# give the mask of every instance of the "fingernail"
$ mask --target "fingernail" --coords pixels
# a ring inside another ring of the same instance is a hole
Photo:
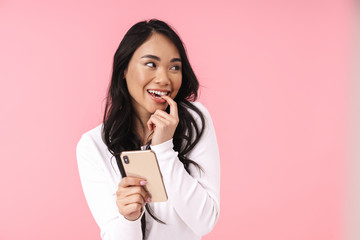
[[[146,185],[147,183],[147,181],[140,181],[140,185]]]
[[[147,202],[150,203],[151,202],[151,198],[149,198],[151,197],[147,198]]]

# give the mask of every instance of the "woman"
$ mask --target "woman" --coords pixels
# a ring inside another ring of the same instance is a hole
[[[201,103],[195,102],[199,85],[188,60],[183,44],[177,34],[163,21],[153,20],[140,22],[131,27],[122,40],[115,54],[114,58],[112,78],[108,92],[103,124],[84,134],[77,145],[77,158],[81,181],[87,202],[94,217],[101,230],[101,239],[182,239],[199,239],[212,230],[219,216],[220,169],[218,148],[214,129],[209,113]],[[156,153],[169,201],[158,203],[151,203],[151,196],[146,190],[146,180],[129,176],[122,178],[119,169],[119,155],[123,150],[150,149]]]

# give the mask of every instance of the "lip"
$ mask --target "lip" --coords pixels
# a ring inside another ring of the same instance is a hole
[[[164,104],[162,103],[166,103],[166,100],[162,98],[160,99],[156,97],[148,92],[150,90],[163,92],[167,92],[168,93],[164,96],[169,96],[171,93],[171,91],[166,89],[148,89],[146,90],[149,95],[151,99],[157,103]]]

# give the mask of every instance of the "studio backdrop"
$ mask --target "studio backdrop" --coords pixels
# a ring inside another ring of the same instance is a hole
[[[300,0],[288,1],[276,0],[244,1],[166,1],[162,0],[146,1],[0,1],[0,104],[1,108],[0,141],[1,162],[0,171],[1,202],[0,207],[0,239],[7,240],[34,239],[42,240],[79,239],[100,240],[100,232],[89,210],[81,187],[75,153],[76,145],[82,135],[102,122],[106,92],[111,75],[113,56],[126,31],[136,22],[156,18],[166,21],[176,29],[185,44],[190,61],[201,84],[199,101],[209,110],[216,130],[221,159],[221,204],[220,217],[216,226],[204,239],[333,240],[343,239],[346,234],[346,200],[348,185],[349,116],[353,44],[354,4],[350,1]]]

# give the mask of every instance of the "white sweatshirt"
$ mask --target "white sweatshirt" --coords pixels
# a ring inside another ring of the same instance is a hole
[[[204,133],[197,145],[188,153],[187,157],[198,163],[203,168],[204,172],[200,172],[192,163],[189,168],[191,175],[187,173],[182,163],[177,157],[178,153],[174,151],[172,139],[159,145],[151,146],[157,157],[168,197],[168,201],[157,203],[149,203],[156,216],[166,224],[157,223],[145,210],[146,218],[146,239],[163,240],[161,239],[184,240],[199,239],[212,230],[219,216],[220,206],[220,164],[218,147],[215,132],[211,118],[206,108],[200,102],[195,102],[194,105],[200,109],[205,118],[205,128]],[[141,220],[130,221],[126,219],[119,213],[116,203],[116,193],[118,185],[121,180],[121,176],[116,160],[108,150],[102,139],[102,124],[82,135],[77,147],[77,159],[81,182],[88,205],[101,231],[102,240],[142,240]],[[201,121],[196,113],[189,109],[200,126]]]

